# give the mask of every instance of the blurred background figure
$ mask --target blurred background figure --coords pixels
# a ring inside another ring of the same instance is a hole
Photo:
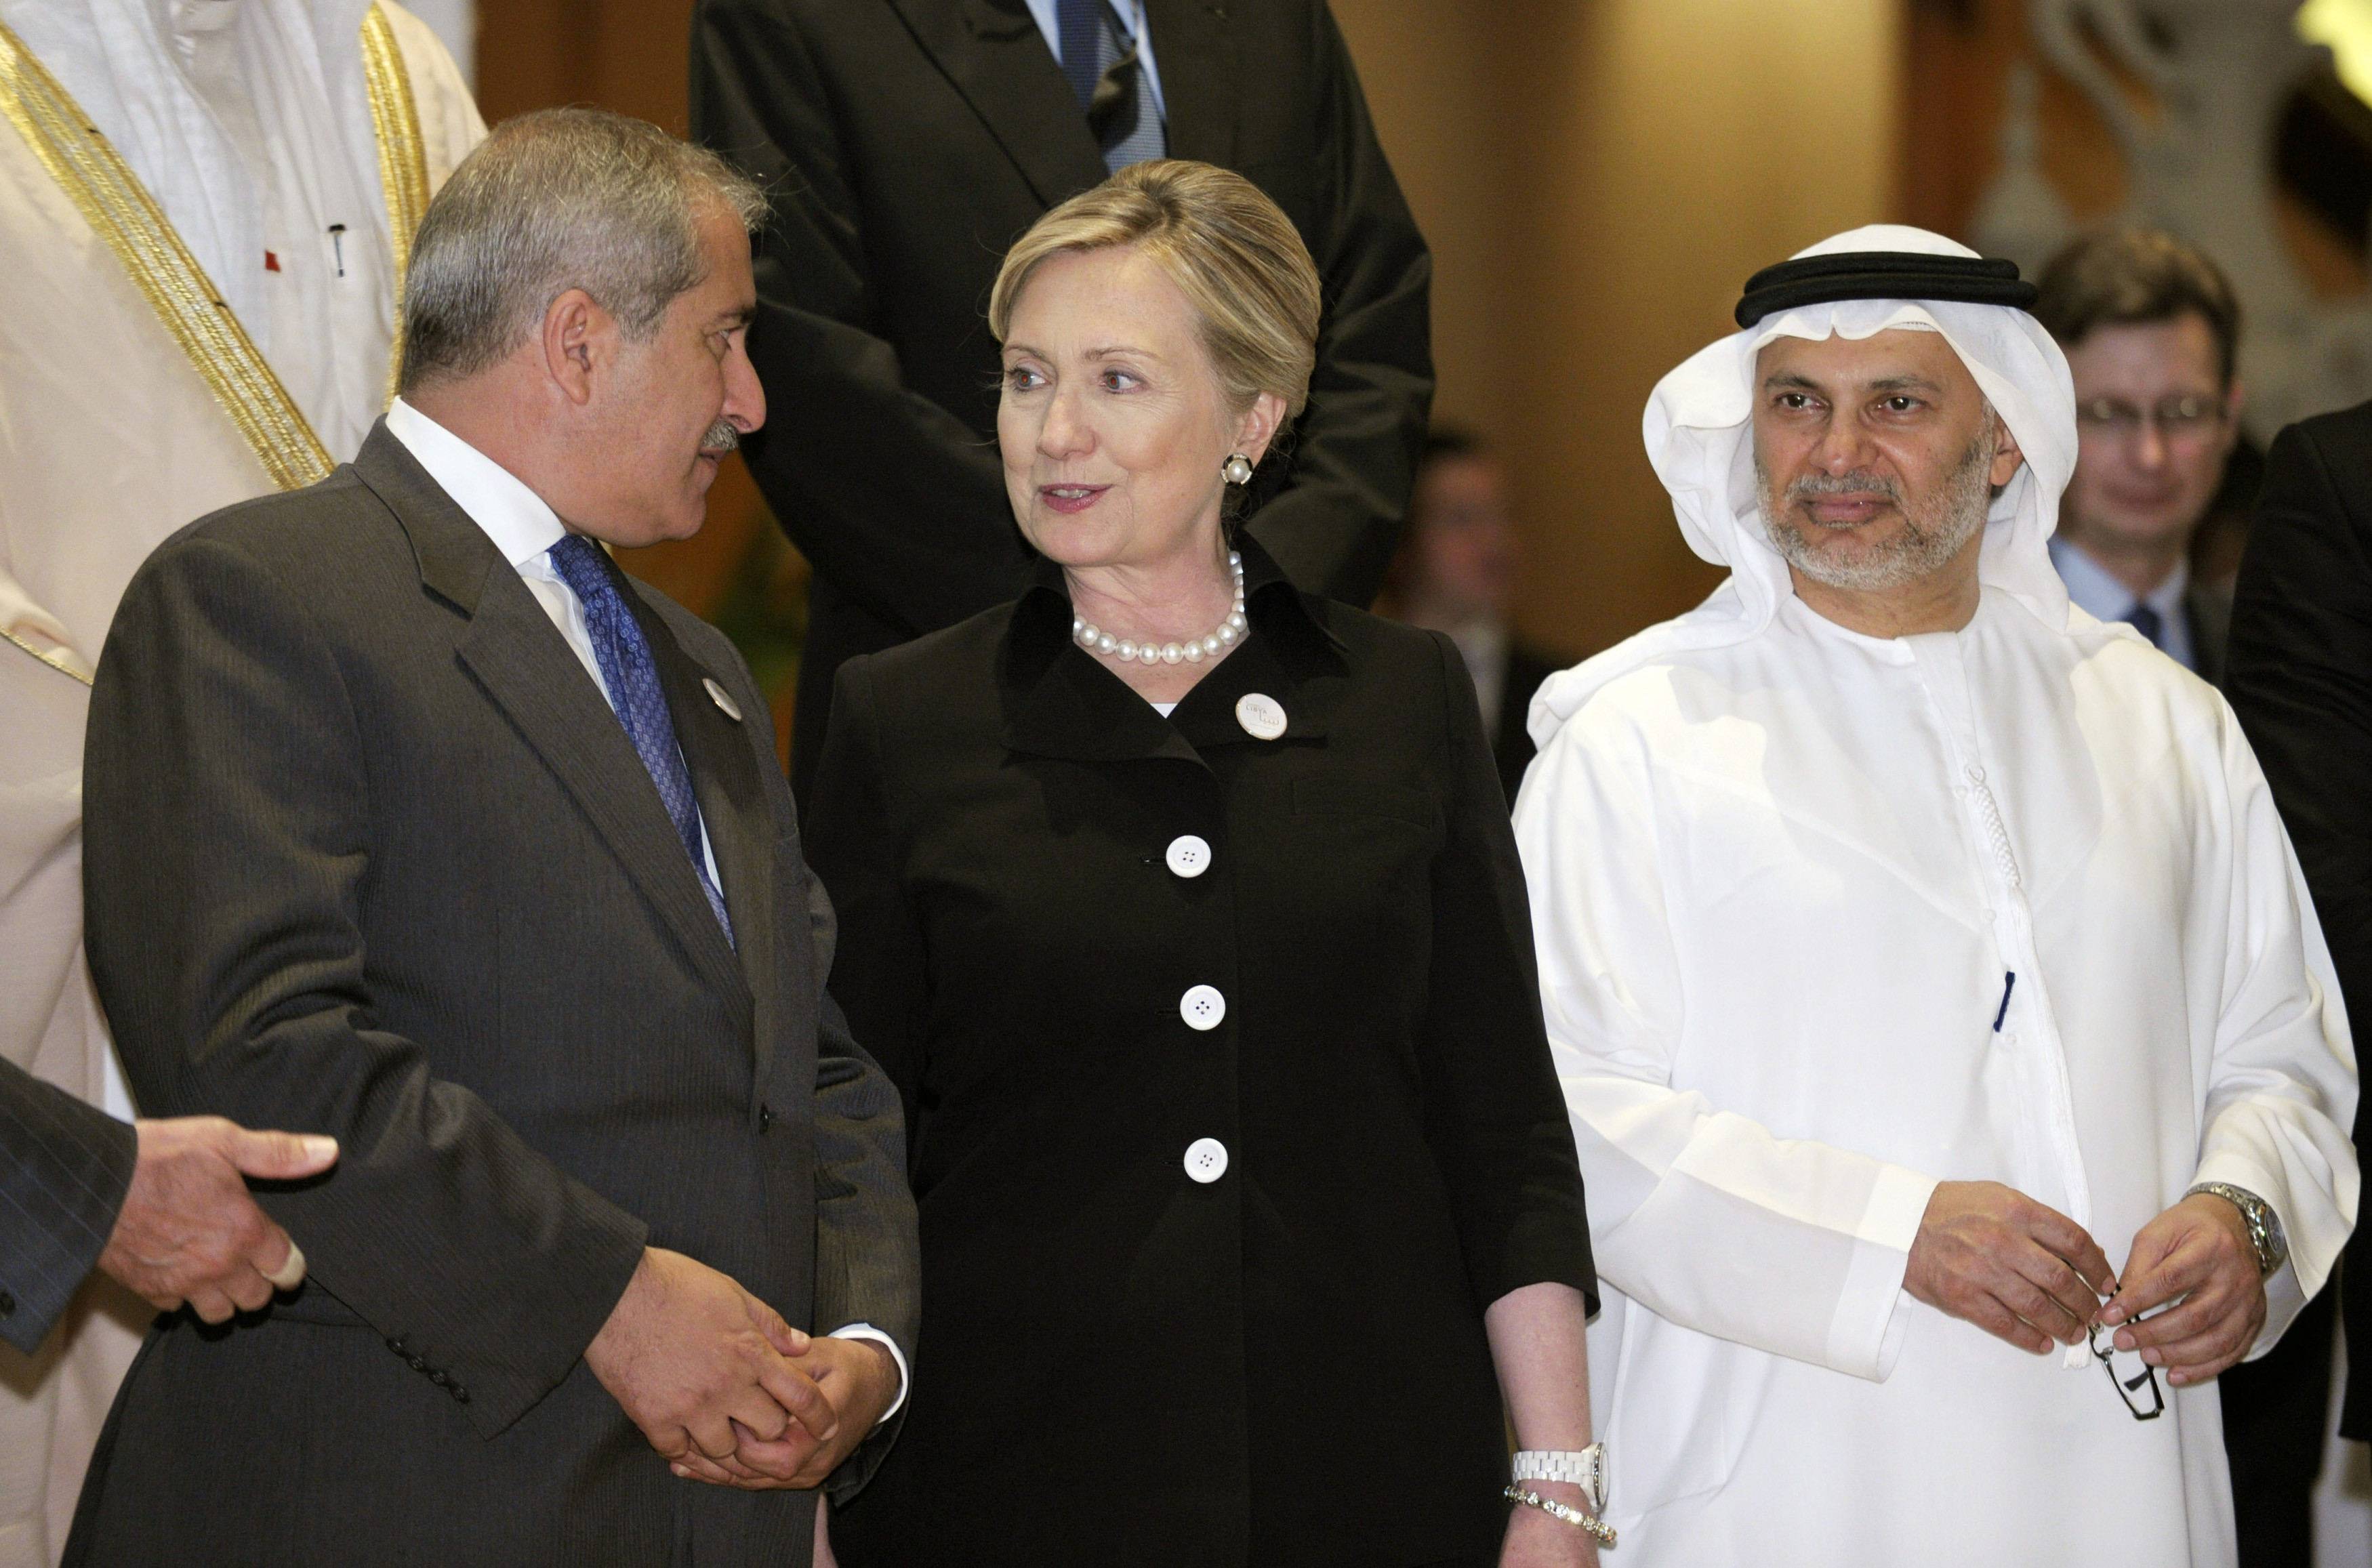
[[[1506,476],[1496,454],[1475,435],[1457,426],[1438,425],[1429,435],[1421,456],[1401,543],[1387,576],[1385,610],[1412,624],[1448,634],[1456,644],[1474,681],[1485,729],[1510,804],[1535,750],[1526,727],[1530,699],[1547,677],[1572,663],[1517,640],[1509,619],[1524,557],[1511,512]]]
[[[355,452],[389,397],[395,310],[413,222],[448,172],[484,134],[466,84],[436,36],[400,6],[366,0],[0,0],[0,1057],[123,1120],[132,1114],[82,958],[81,829],[84,733],[89,684],[124,585],[155,545],[203,512],[318,478]],[[0,1568],[46,1568],[61,1551],[89,1454],[151,1309],[96,1276],[32,1349],[0,1348]]]
[[[2238,433],[2243,391],[2236,375],[2239,326],[2238,304],[2226,277],[2202,251],[2162,233],[2134,230],[2091,236],[2070,244],[2043,271],[2035,312],[2067,355],[2075,384],[2080,447],[2075,476],[2064,498],[2051,557],[2076,603],[2101,621],[2127,621],[2165,653],[2212,683],[2220,683],[2230,606],[2229,583],[2202,582],[2192,567],[2193,539],[2219,494]]]

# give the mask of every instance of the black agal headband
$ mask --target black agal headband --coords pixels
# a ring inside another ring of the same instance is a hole
[[[2020,280],[2017,264],[2012,261],[1912,252],[1868,251],[1829,254],[1795,259],[1763,269],[1750,278],[1734,314],[1739,328],[1750,328],[1765,317],[1802,306],[1860,299],[1906,299],[1961,302],[2030,308],[2039,295],[2035,285]]]

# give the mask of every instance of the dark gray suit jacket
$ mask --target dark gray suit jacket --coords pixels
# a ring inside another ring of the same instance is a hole
[[[0,1338],[29,1354],[37,1348],[103,1252],[131,1180],[137,1153],[134,1129],[6,1061],[0,1061]]]
[[[834,917],[804,862],[759,691],[725,637],[638,583],[628,594],[652,645],[721,874],[739,950],[727,944],[651,780],[614,714],[513,568],[383,426],[324,482],[217,512],[168,540],[134,576],[111,630],[90,709],[86,880],[90,961],[136,1095],[151,1114],[220,1113],[246,1124],[334,1133],[344,1152],[331,1175],[262,1196],[309,1257],[309,1283],[265,1315],[217,1331],[180,1316],[151,1338],[120,1397],[84,1496],[69,1557],[94,1563],[806,1563],[813,1494],[739,1493],[676,1481],[581,1361],[647,1244],[681,1250],[731,1275],[803,1328],[867,1320],[912,1346],[917,1316],[915,1238],[898,1099],[825,993]],[[889,1434],[854,1457],[834,1485],[860,1483]],[[728,716],[702,681],[715,679],[751,723]]]

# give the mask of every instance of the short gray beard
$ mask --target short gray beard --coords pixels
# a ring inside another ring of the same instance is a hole
[[[1815,581],[1842,590],[1879,591],[1901,588],[1939,572],[1985,526],[1992,498],[1989,472],[1995,444],[1998,416],[1989,411],[1985,424],[1939,487],[1921,506],[1906,506],[1897,481],[1862,470],[1838,477],[1818,472],[1804,474],[1790,484],[1784,501],[1774,495],[1759,451],[1755,458],[1758,505],[1769,541],[1791,567]],[[1905,526],[1890,540],[1854,560],[1843,560],[1817,549],[1788,518],[1795,505],[1812,496],[1848,493],[1882,494],[1903,514]]]
[[[728,419],[719,418],[709,428],[703,437],[700,447],[701,453],[719,455],[736,450],[739,444],[738,431]]]

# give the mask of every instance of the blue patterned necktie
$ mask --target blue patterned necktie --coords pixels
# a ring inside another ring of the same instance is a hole
[[[1131,164],[1167,156],[1166,131],[1155,109],[1146,74],[1132,35],[1124,32],[1110,0],[1059,0],[1058,20],[1063,71],[1082,107],[1108,168],[1115,172]]]
[[[2164,621],[2159,612],[2145,602],[2136,601],[2124,619],[2155,646],[2163,650]]]
[[[1100,14],[1107,0],[1059,0],[1057,10],[1058,29],[1061,41],[1062,67],[1083,110],[1088,106],[1102,74],[1103,63],[1099,56],[1102,32]]]
[[[729,944],[733,942],[732,927],[723,899],[707,870],[698,804],[673,728],[653,656],[641,629],[611,577],[597,546],[585,537],[567,533],[549,552],[554,569],[577,597],[585,610],[596,659],[609,689],[615,712],[653,781],[690,858],[696,877]]]

